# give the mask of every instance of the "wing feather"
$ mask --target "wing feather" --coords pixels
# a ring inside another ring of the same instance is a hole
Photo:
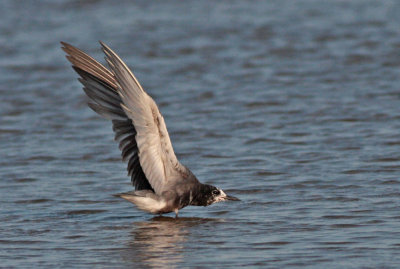
[[[136,140],[139,151],[139,158],[142,169],[156,193],[161,194],[168,184],[176,184],[181,181],[187,179],[193,174],[178,161],[174,152],[164,120],[155,102],[143,89],[133,74],[118,56],[105,44],[101,43],[109,66],[117,82],[119,94],[123,103],[121,106],[126,114],[132,121],[137,133]]]
[[[112,120],[115,140],[119,142],[119,146],[123,160],[128,162],[127,168],[132,182],[136,189],[149,189],[154,190],[156,194],[160,194],[169,188],[186,180],[197,181],[193,174],[184,166],[177,159],[172,146],[164,120],[155,102],[143,89],[134,75],[120,58],[107,46],[100,42],[108,64],[111,70],[109,70],[82,51],[62,41],[64,51],[68,54],[67,59],[72,63],[75,70],[81,77],[80,81],[84,86],[84,91],[92,101],[89,105],[93,110],[104,117]]]
[[[140,165],[139,160],[137,144],[135,139],[136,133],[135,127],[132,124],[132,120],[128,118],[121,106],[122,101],[117,89],[117,83],[112,73],[102,65],[82,51],[62,41],[63,49],[67,54],[67,58],[73,65],[73,69],[82,77],[78,80],[83,84],[86,95],[90,98],[92,102],[88,104],[94,111],[103,116],[112,120],[113,130],[115,133],[115,140],[119,142],[119,146],[123,160],[128,161],[128,174],[131,178],[132,183],[136,190],[153,190]]]

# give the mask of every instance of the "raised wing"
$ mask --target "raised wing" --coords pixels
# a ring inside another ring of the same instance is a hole
[[[192,173],[178,161],[174,152],[164,120],[155,102],[143,89],[133,74],[118,56],[105,44],[101,43],[103,50],[106,55],[106,59],[117,82],[118,92],[123,102],[121,106],[126,114],[132,121],[137,132],[136,139],[139,151],[139,158],[141,166],[150,184],[157,194],[161,194],[164,190],[168,190],[168,186],[174,185],[185,180],[196,180]]]
[[[128,160],[128,171],[132,176],[132,181],[137,189],[152,188],[157,194],[161,194],[164,190],[168,190],[168,186],[178,184],[184,180],[197,180],[191,172],[177,160],[168,134],[164,120],[155,102],[143,89],[133,74],[117,55],[108,47],[102,43],[103,50],[106,55],[106,59],[110,67],[111,72],[92,58],[79,50],[67,44],[63,43],[65,51],[69,54],[68,58],[74,66],[74,68],[82,77],[81,81],[84,85],[86,94],[95,102],[89,105],[92,109],[101,115],[113,121],[113,128],[116,133],[116,140],[120,143],[123,159]],[[150,184],[146,186],[145,182]]]
[[[74,70],[81,76],[79,80],[84,86],[84,90],[92,102],[88,104],[92,109],[101,115],[112,120],[113,128],[115,135],[115,140],[119,143],[119,147],[122,152],[122,159],[128,162],[127,170],[128,174],[131,178],[132,183],[136,190],[153,190],[140,165],[137,144],[135,139],[136,131],[131,121],[126,115],[120,105],[122,101],[117,91],[117,85],[112,73],[102,65],[85,53],[69,44],[62,42],[63,49],[67,54],[67,58],[73,65]]]

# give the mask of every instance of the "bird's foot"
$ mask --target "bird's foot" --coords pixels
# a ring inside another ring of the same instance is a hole
[[[174,211],[176,215],[175,217],[177,220],[178,216],[178,209],[175,209]]]

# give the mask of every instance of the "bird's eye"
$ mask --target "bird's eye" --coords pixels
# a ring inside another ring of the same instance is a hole
[[[218,190],[213,190],[212,193],[214,195],[219,195],[220,193],[220,191]]]

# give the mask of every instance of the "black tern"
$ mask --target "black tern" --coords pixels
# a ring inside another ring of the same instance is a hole
[[[109,69],[108,69],[93,58],[77,48],[65,42],[61,42],[63,50],[67,53],[66,58],[72,63],[72,67],[80,76],[79,81],[84,85],[83,90],[90,99],[89,107],[102,116],[112,121],[113,130],[115,134],[115,139],[119,144],[123,161],[128,161],[127,170],[135,190],[115,195],[133,203],[140,209],[155,214],[160,214],[174,212],[178,218],[178,211],[187,206],[206,206],[226,200],[239,201],[236,197],[227,195],[224,191],[214,186],[200,183],[194,174],[186,167],[179,162],[174,152],[164,120],[155,102],[144,90],[134,75],[117,54],[106,45],[100,41]]]

